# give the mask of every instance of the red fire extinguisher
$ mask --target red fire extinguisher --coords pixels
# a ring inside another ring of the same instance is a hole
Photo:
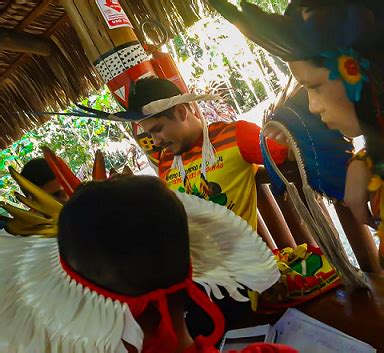
[[[157,43],[151,38],[152,43],[145,43],[143,46],[146,51],[152,55],[151,62],[156,74],[159,78],[163,78],[167,79],[171,81],[180,88],[183,93],[187,93],[189,92],[188,88],[183,79],[181,75],[171,54],[163,52],[159,49],[168,41],[168,36],[166,30],[163,25],[157,22],[153,21],[147,21],[142,24],[142,31],[145,36],[150,37],[146,32],[146,26],[152,26],[152,36],[153,38],[153,33],[157,33],[158,37]]]

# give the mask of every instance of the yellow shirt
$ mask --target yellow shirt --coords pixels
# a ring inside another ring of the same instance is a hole
[[[262,164],[262,158],[259,139],[260,129],[257,125],[243,121],[229,123],[221,122],[210,124],[209,129],[210,140],[216,150],[217,163],[207,168],[207,181],[201,173],[202,151],[202,138],[198,140],[192,148],[181,155],[186,175],[183,181],[179,170],[171,168],[174,156],[171,152],[166,150],[161,153],[159,160],[159,176],[166,181],[171,189],[199,196],[224,206],[231,210],[244,219],[256,230],[257,224],[257,196],[255,184],[255,175],[259,164]],[[272,156],[278,164],[284,161],[287,154],[286,149],[270,141],[269,145]]]

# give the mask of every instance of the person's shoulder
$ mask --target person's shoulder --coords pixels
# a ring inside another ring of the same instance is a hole
[[[208,125],[210,126],[208,127],[210,131],[212,130],[221,129],[232,126],[236,125],[237,121],[232,122],[220,121],[216,121],[218,122],[214,122]]]
[[[235,135],[236,131],[236,126],[237,122],[231,122],[219,121],[217,122],[211,123],[208,128],[209,130],[209,134],[211,141],[213,138],[213,140],[223,135],[231,134]]]
[[[260,126],[255,123],[244,120],[239,120],[235,122],[238,129],[247,129],[251,128],[252,129],[256,129],[260,130],[261,128]]]

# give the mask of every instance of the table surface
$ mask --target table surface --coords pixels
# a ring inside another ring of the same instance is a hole
[[[301,311],[320,321],[344,332],[358,339],[371,345],[377,349],[377,353],[384,353],[384,276],[369,274],[365,274],[370,288],[368,289],[361,289],[349,292],[342,287],[337,288],[296,307]],[[237,311],[227,329],[238,328],[268,323],[272,324],[278,320],[281,315],[266,315],[250,312],[249,309],[242,312]]]

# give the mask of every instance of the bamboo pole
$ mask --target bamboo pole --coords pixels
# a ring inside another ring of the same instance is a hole
[[[60,0],[61,5],[63,6],[71,21],[80,39],[86,54],[88,58],[95,67],[115,98],[123,107],[127,109],[129,105],[128,100],[132,82],[151,73],[154,74],[154,71],[147,55],[139,42],[127,17],[117,1],[84,0]],[[116,15],[119,16],[119,20],[114,19]],[[98,1],[100,7],[95,3]]]

